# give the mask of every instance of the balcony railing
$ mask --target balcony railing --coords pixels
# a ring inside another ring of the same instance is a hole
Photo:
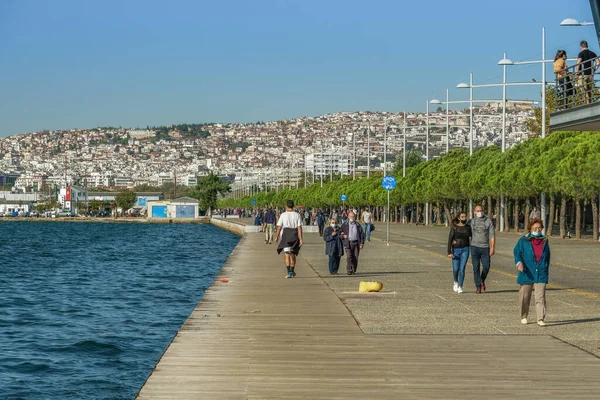
[[[596,87],[596,83],[599,79],[596,73],[596,66],[600,64],[600,60],[596,59],[577,64],[560,71],[556,75],[556,112],[576,108],[590,104],[600,102],[600,90]]]

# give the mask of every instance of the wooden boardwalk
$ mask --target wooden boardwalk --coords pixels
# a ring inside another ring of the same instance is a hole
[[[348,310],[322,279],[300,257],[296,279],[284,279],[285,269],[273,245],[265,245],[261,234],[245,234],[215,282],[180,330],[139,393],[138,399],[448,399],[477,398],[598,399],[600,391],[600,359],[549,336],[537,335],[369,335],[363,333]],[[230,280],[223,284],[219,279]]]

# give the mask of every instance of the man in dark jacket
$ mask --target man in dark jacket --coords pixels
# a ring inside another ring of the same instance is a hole
[[[315,221],[318,227],[320,237],[321,236],[323,236],[323,233],[325,225],[325,216],[324,216],[322,211],[319,209],[316,216],[316,220]]]
[[[347,257],[347,271],[348,275],[352,275],[356,274],[358,263],[359,254],[364,245],[365,238],[364,231],[361,225],[356,222],[354,212],[350,212],[348,215],[348,221],[342,224],[341,229],[344,246]]]

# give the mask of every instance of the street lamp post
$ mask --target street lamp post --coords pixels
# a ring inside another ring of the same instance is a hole
[[[429,125],[429,101],[427,101],[426,104],[426,161],[429,161],[429,136],[430,132]]]
[[[370,176],[370,129],[370,125],[369,125],[367,133],[368,133],[367,140],[367,178],[371,177]]]
[[[406,111],[404,111],[403,116],[403,177],[407,176],[406,175]]]
[[[507,65],[518,65],[535,64],[540,63],[542,67],[542,83],[534,83],[542,86],[542,100],[541,135],[542,139],[546,137],[546,87],[547,84],[546,79],[546,63],[555,61],[546,59],[546,38],[545,27],[542,27],[542,56],[541,60],[520,62],[513,62],[505,57],[498,64],[504,66],[505,69]],[[541,193],[541,211],[543,226],[546,226],[546,197],[545,193]],[[573,21],[578,24],[574,26],[579,26],[583,25],[572,19],[567,19],[560,24],[563,26],[573,26]],[[545,233],[546,228],[544,228],[544,235]]]

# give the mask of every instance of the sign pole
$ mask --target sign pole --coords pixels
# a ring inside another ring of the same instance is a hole
[[[387,233],[386,237],[387,239],[387,246],[389,246],[390,240],[390,191],[396,187],[396,181],[394,175],[386,175],[382,180],[382,186],[387,192],[387,213],[386,211]]]
[[[390,240],[390,190],[387,190],[387,246],[389,246]]]

